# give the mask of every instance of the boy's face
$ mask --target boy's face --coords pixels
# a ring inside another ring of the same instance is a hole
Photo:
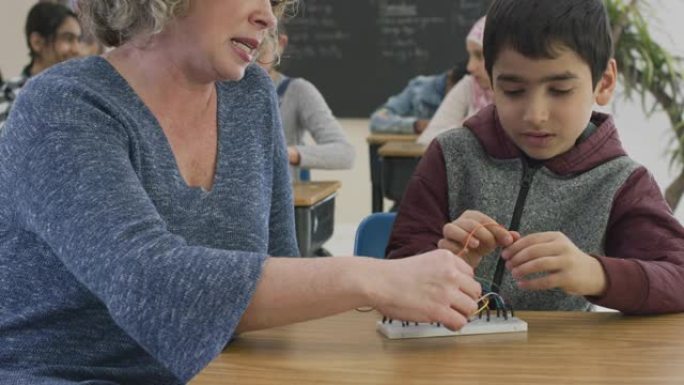
[[[505,132],[518,147],[532,158],[540,160],[550,159],[571,149],[588,124],[590,119],[594,103],[604,105],[609,102],[615,85],[616,67],[614,60],[610,62],[606,71],[595,89],[593,89],[590,67],[572,50],[564,47],[556,47],[557,56],[553,59],[532,59],[524,56],[511,48],[506,48],[500,52],[492,69],[495,102],[500,121]]]

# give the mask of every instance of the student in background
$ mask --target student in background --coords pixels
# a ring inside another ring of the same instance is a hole
[[[273,50],[266,50],[258,60],[260,64],[269,74],[275,85],[279,99],[280,109],[293,179],[299,180],[299,168],[310,169],[350,169],[353,165],[355,154],[353,146],[349,143],[339,122],[333,115],[324,98],[312,83],[302,78],[291,78],[278,71],[277,65],[288,43],[288,39],[284,25],[279,24],[277,35],[277,47]],[[315,144],[305,144],[304,137],[306,133],[310,134]]]
[[[460,127],[466,119],[493,102],[490,80],[486,72],[483,55],[483,45],[482,41],[485,23],[485,16],[474,24],[466,38],[466,46],[469,58],[467,66],[468,75],[464,76],[448,93],[433,116],[424,132],[418,137],[417,142],[426,145],[440,133],[448,129]]]
[[[41,2],[30,8],[25,27],[25,34],[31,60],[18,77],[10,79],[0,88],[0,127],[1,129],[20,90],[31,77],[56,64],[80,55],[80,48],[81,28],[75,13],[63,5],[49,2]]]
[[[80,56],[86,57],[84,56],[99,55],[105,52],[105,47],[88,31],[84,31],[81,39],[80,50]],[[40,0],[40,2],[48,2],[61,4],[68,7],[78,15],[78,0]]]
[[[465,122],[465,127],[444,132],[431,143],[416,170],[402,202],[387,251],[391,259],[439,248],[457,252],[475,268],[477,277],[502,294],[516,309],[545,310],[586,310],[594,304],[633,314],[684,312],[684,227],[676,220],[649,172],[626,155],[611,116],[591,111],[595,103],[602,106],[610,102],[616,83],[616,63],[612,56],[611,31],[605,6],[601,0],[495,0],[488,13],[484,37],[484,55],[488,74],[493,81],[494,103]],[[503,248],[499,258],[495,248]]]
[[[75,0],[40,0],[37,2],[42,3],[51,3],[60,4],[64,6],[68,7],[73,10],[75,5]]]
[[[247,0],[81,0],[79,6],[83,19],[112,51],[55,66],[28,83],[18,98],[0,139],[0,368],[2,383],[27,384],[113,383],[183,385],[217,356],[236,333],[309,320],[369,305],[396,319],[440,322],[453,329],[461,328],[476,309],[480,288],[469,265],[444,249],[407,259],[390,261],[359,257],[275,258],[296,255],[293,197],[287,170],[287,157],[273,84],[264,71],[252,64],[264,39],[289,1]]]
[[[457,65],[444,73],[426,76],[424,75],[418,76],[411,80],[402,92],[389,98],[386,103],[379,108],[370,116],[370,129],[371,133],[390,134],[420,134],[426,129],[431,119],[447,93],[465,74],[461,66]]]
[[[99,55],[103,54],[105,52],[105,48],[102,43],[95,38],[91,33],[84,33],[84,34],[81,40],[81,47],[80,56],[84,57],[88,56]]]

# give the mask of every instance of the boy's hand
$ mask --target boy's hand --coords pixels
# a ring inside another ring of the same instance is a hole
[[[507,261],[506,266],[517,281],[520,288],[531,290],[543,290],[559,288],[571,295],[598,296],[604,292],[606,285],[606,280],[604,270],[597,259],[583,252],[569,239],[561,232],[543,232],[526,236],[518,240],[503,251],[501,256]],[[525,276],[540,272],[548,273],[545,276],[527,280]]]
[[[413,126],[414,130],[415,133],[420,134],[425,131],[430,122],[431,121],[427,119],[419,119],[415,121]]]
[[[477,267],[482,257],[490,253],[497,247],[507,247],[521,237],[517,232],[511,232],[486,215],[478,211],[467,210],[453,222],[446,224],[443,228],[443,237],[438,243],[439,249],[447,249],[458,255],[468,262],[473,269]],[[469,245],[464,245],[467,240]],[[468,241],[468,238],[472,232],[472,235]]]

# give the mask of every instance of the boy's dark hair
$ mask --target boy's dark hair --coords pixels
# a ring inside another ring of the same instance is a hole
[[[33,6],[30,10],[27,17],[25,28],[25,34],[32,61],[38,54],[32,50],[30,41],[30,37],[32,33],[36,32],[48,42],[52,42],[56,39],[57,31],[62,24],[67,18],[72,17],[78,19],[76,14],[66,6],[57,3],[45,2],[40,2]]]
[[[594,88],[602,76],[613,53],[613,44],[607,11],[602,0],[494,0],[487,14],[483,43],[483,52],[487,72],[493,84],[492,68],[500,52],[506,48],[511,48],[527,57],[537,59],[551,59],[557,56],[557,43],[572,50],[584,60],[590,67]]]

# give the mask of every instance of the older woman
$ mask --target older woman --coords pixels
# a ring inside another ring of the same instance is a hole
[[[77,383],[184,384],[216,356],[235,333],[316,318],[368,305],[395,319],[439,321],[455,329],[465,324],[467,315],[475,310],[480,288],[466,263],[445,250],[396,261],[341,257],[310,259],[268,257],[296,255],[292,199],[287,170],[287,153],[277,115],[277,99],[269,75],[251,63],[286,1],[248,0],[80,0],[80,9],[106,45],[117,47],[103,57],[91,57],[53,67],[28,84],[17,101],[0,140],[0,304],[0,378],[9,383]]]

